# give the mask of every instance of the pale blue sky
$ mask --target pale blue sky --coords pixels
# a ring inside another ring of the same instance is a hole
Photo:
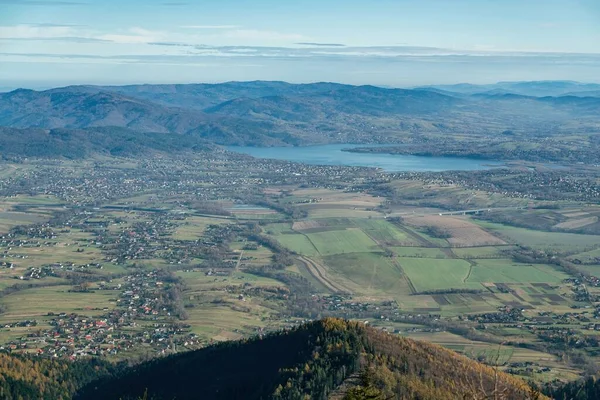
[[[275,79],[299,82],[328,80],[359,84],[366,83],[401,86],[435,83],[471,82],[480,83],[505,80],[566,79],[586,81],[600,81],[600,0],[319,0],[220,0],[216,1],[122,0],[0,0],[0,87],[61,85],[73,83],[212,82],[231,80]]]

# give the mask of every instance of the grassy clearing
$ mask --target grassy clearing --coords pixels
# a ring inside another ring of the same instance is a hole
[[[430,258],[449,258],[441,249],[435,248],[413,247],[389,247],[397,256],[402,257]]]
[[[226,220],[218,220],[209,218],[199,217],[193,216],[195,217],[189,217],[180,225],[176,229],[172,236],[174,240],[194,241],[200,238],[204,233],[207,227],[212,224],[215,225],[221,223]]]
[[[353,289],[357,292],[365,295],[384,294],[394,294],[400,291],[407,291],[407,286],[400,268],[396,265],[392,259],[384,256],[380,253],[351,253],[325,257],[324,259],[332,274],[343,278],[350,281]]]
[[[239,338],[243,335],[248,335],[256,333],[257,329],[264,327],[265,324],[260,315],[239,310],[235,310],[225,305],[219,305],[205,304],[200,307],[196,307],[188,310],[189,318],[186,322],[192,326],[192,332],[196,333],[205,340],[227,340]]]
[[[293,234],[294,232],[291,227],[291,223],[272,223],[274,224],[269,224],[264,227],[264,230],[267,234],[272,235],[289,234]]]
[[[507,283],[558,283],[567,277],[567,275],[548,265],[539,265],[519,264],[507,259],[487,259],[475,261],[477,265],[473,268],[467,282],[484,282]]]
[[[54,246],[42,247],[26,247],[15,249],[14,253],[15,257],[7,257],[6,260],[13,262],[19,267],[25,267],[34,266],[39,267],[46,264],[50,264],[60,262],[72,262],[76,264],[99,263],[104,263],[104,257],[99,249],[94,247],[81,247],[74,245],[67,245],[63,243]],[[82,252],[77,252],[78,247],[82,249]]]
[[[71,286],[66,285],[62,286],[58,286],[28,289],[17,292],[6,296],[1,299],[1,303],[6,306],[7,311],[1,315],[1,321],[34,318],[44,316],[49,312],[60,313],[60,312],[71,313],[73,312],[85,315],[96,315],[104,313],[102,309],[106,307],[113,309],[116,303],[112,300],[117,299],[119,291],[109,291],[111,290],[94,291],[87,293],[70,293]]]
[[[478,283],[466,281],[471,267],[469,263],[463,260],[449,259],[429,259],[407,258],[399,258],[398,261],[403,269],[410,279],[417,291],[426,291],[450,289],[482,289],[482,286]]]
[[[6,211],[4,212],[0,212],[0,233],[8,233],[10,229],[16,226],[23,225],[29,225],[49,220],[49,216],[34,213],[30,213],[14,212]]]
[[[367,234],[377,242],[390,246],[402,246],[419,245],[411,237],[404,232],[400,230],[388,221],[380,219],[356,219],[355,224],[363,230]]]
[[[349,253],[366,253],[381,250],[372,239],[359,229],[347,229],[343,230],[308,234],[307,236],[314,245],[320,254],[324,256]]]
[[[296,253],[308,256],[317,256],[319,253],[315,246],[307,236],[297,233],[292,234],[285,234],[277,235],[276,238],[279,243],[285,247]]]
[[[207,276],[204,272],[188,271],[179,271],[175,274],[184,280],[189,290],[193,291],[216,290],[221,290],[227,286],[233,284],[242,284],[249,283],[255,286],[285,286],[282,282],[272,279],[243,272],[235,272],[231,274],[231,277],[223,277]]]

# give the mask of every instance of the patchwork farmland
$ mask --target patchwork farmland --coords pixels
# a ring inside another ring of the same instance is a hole
[[[438,312],[444,315],[460,315],[466,313],[493,312],[499,307],[519,307],[526,309],[561,307],[567,309],[575,303],[568,297],[559,295],[566,289],[564,281],[570,276],[558,266],[546,263],[517,261],[512,256],[519,246],[542,249],[549,244],[564,251],[575,251],[600,245],[596,236],[557,232],[550,233],[486,222],[469,216],[444,216],[426,209],[427,215],[415,215],[404,210],[407,216],[400,218],[385,218],[380,214],[373,217],[373,205],[377,204],[372,197],[352,194],[302,190],[291,194],[289,202],[305,202],[307,198],[314,199],[309,204],[301,203],[300,207],[311,210],[305,218],[282,224],[265,224],[264,231],[303,260],[300,264],[300,271],[314,279],[323,293],[350,293],[355,296],[396,301],[403,310],[417,312],[421,311]],[[579,258],[592,262],[599,249],[578,253]],[[313,264],[318,266],[319,273],[315,273]]]

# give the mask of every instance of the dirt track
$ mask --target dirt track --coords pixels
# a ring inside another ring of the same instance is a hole
[[[310,274],[328,289],[334,293],[351,293],[346,288],[330,279],[325,271],[325,267],[306,257],[300,255],[297,259],[306,267]]]

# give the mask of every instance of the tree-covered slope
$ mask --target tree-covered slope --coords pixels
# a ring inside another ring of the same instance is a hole
[[[0,353],[0,399],[7,400],[27,400],[31,399],[60,400],[70,399],[75,391],[85,384],[106,374],[114,373],[117,367],[99,359],[90,359],[74,362],[62,360],[31,358]]]
[[[212,149],[216,147],[206,140],[196,135],[168,135],[150,132],[136,132],[126,128],[108,127],[81,129],[47,129],[32,128],[24,129],[0,127],[0,156],[5,157],[46,157],[51,158],[62,157],[72,159],[78,159],[95,155],[134,156],[151,152],[174,152],[199,151]]]
[[[303,85],[296,85],[279,82],[233,82],[213,85],[150,85],[115,87],[76,86],[40,91],[22,89],[0,94],[0,126],[16,128],[65,129],[84,129],[102,127],[118,127],[140,132],[155,132],[167,135],[194,135],[217,144],[257,145],[261,146],[336,143],[359,143],[392,142],[409,134],[468,134],[496,136],[508,130],[524,135],[538,134],[551,135],[579,132],[595,132],[599,125],[600,98],[594,97],[563,96],[542,98],[496,92],[462,96],[433,90],[389,89],[371,86],[354,86],[324,83]]]
[[[156,360],[138,366],[120,375],[95,381],[83,388],[76,397],[82,399],[136,399],[142,397],[161,399],[325,399],[331,396],[349,399],[442,399],[471,398],[524,399],[538,396],[523,381],[471,360],[438,346],[390,335],[357,323],[334,319],[326,319],[289,330],[250,340],[224,343],[200,350]]]

